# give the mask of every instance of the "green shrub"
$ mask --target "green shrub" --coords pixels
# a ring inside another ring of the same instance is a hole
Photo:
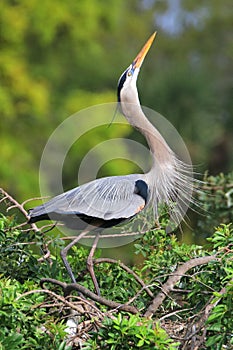
[[[116,302],[118,306],[110,307],[98,300],[93,301],[91,296],[83,298],[75,291],[70,295],[68,308],[62,287],[71,281],[60,259],[60,251],[64,244],[64,240],[52,231],[46,233],[34,232],[28,224],[18,227],[17,216],[1,215],[0,224],[0,350],[28,349],[79,350],[82,343],[82,350],[97,349],[121,350],[128,349],[188,349],[192,344],[201,349],[230,349],[233,345],[233,323],[232,312],[233,290],[233,226],[229,223],[232,216],[232,175],[225,176],[221,175],[217,177],[211,177],[209,183],[205,185],[207,192],[198,195],[205,205],[207,215],[199,216],[196,230],[209,233],[205,245],[186,244],[179,241],[175,233],[167,234],[164,227],[167,219],[165,214],[160,222],[161,228],[146,233],[134,243],[135,265],[130,268],[118,262],[105,260],[95,266],[95,271],[101,292],[101,298]],[[90,292],[94,293],[93,283],[86,269],[86,262],[89,251],[86,247],[74,246],[69,255],[69,261],[79,283]],[[178,281],[164,295],[163,299],[150,319],[144,316],[153,299],[162,293],[168,280],[181,266],[201,257],[214,257],[207,263],[194,265],[179,276]],[[77,308],[83,305],[83,311],[78,315],[77,334],[68,342],[66,330],[66,321],[71,312],[77,316]],[[41,290],[40,282],[41,278],[51,278],[63,283],[48,283],[49,290]],[[138,313],[132,314],[119,309],[126,304],[132,306]],[[103,253],[99,248],[95,253],[95,258],[101,257]]]

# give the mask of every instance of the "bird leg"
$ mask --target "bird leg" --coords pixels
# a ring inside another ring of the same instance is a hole
[[[86,235],[86,234],[91,230],[87,229],[84,231],[67,245],[64,249],[62,249],[60,254],[64,265],[73,283],[77,283],[72,270],[67,258],[68,251]],[[99,234],[97,234],[94,241],[87,260],[87,268],[89,272],[93,282],[97,295],[100,296],[100,290],[94,271],[93,258],[95,250],[96,250],[99,239]]]
[[[97,279],[96,278],[94,271],[93,258],[95,250],[96,250],[99,239],[99,233],[97,233],[91,249],[87,260],[87,268],[89,272],[93,282],[95,289],[97,295],[100,296],[100,290]]]
[[[67,259],[67,257],[68,251],[90,231],[89,229],[88,229],[84,231],[67,245],[64,249],[62,249],[60,254],[64,265],[73,283],[76,283],[76,280],[73,273],[70,265]]]

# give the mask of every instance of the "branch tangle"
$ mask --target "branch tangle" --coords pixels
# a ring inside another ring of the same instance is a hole
[[[173,289],[175,285],[179,282],[185,273],[192,268],[196,267],[197,266],[205,264],[209,262],[217,259],[215,254],[210,256],[200,257],[198,258],[194,258],[184,263],[177,268],[170,276],[167,281],[163,284],[161,288],[162,290],[156,296],[146,311],[144,315],[144,316],[149,318],[153,316],[154,314],[158,309],[159,308],[166,297]]]

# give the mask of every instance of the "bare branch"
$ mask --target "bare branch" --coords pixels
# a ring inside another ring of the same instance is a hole
[[[75,290],[86,296],[94,301],[107,306],[111,308],[115,308],[116,309],[121,310],[135,314],[139,311],[133,306],[118,303],[114,301],[109,300],[103,297],[97,295],[86,288],[77,283],[66,284],[65,282],[61,282],[57,280],[49,278],[43,278],[42,280],[41,278],[41,283],[42,289],[44,284],[44,283],[48,282],[49,283],[55,284],[59,286],[63,289],[64,295],[67,296],[74,290]]]
[[[160,322],[165,319],[175,315],[179,318],[180,318],[182,317],[177,314],[185,312],[192,310],[191,308],[184,308],[186,309],[176,310],[165,315],[159,318],[159,320]]]
[[[181,265],[172,273],[168,279],[162,286],[162,291],[157,294],[148,308],[144,315],[144,316],[149,318],[153,316],[153,315],[158,309],[161,305],[164,300],[169,293],[180,280],[186,272],[192,268],[205,264],[209,262],[217,259],[215,254],[211,256],[208,256],[196,258],[194,258],[186,262]]]
[[[75,306],[75,304],[67,300],[66,298],[59,295],[47,289],[39,289],[35,290],[32,290],[24,293],[15,299],[18,300],[23,297],[31,294],[40,293],[44,293],[48,294],[61,302],[72,309],[73,309],[78,312],[80,312],[80,307]]]
[[[149,296],[153,298],[154,296],[153,294],[148,287],[143,281],[136,273],[123,263],[114,259],[108,258],[98,258],[93,261],[94,264],[99,264],[104,262],[107,263],[112,263],[117,264],[123,269],[134,277],[137,282],[143,287],[143,290],[145,290]]]
[[[47,251],[44,256],[36,260],[39,262],[42,262],[48,260],[50,258],[51,254],[50,250],[47,250]]]
[[[4,190],[1,188],[0,187],[0,192],[3,194],[4,198],[10,201],[13,205],[7,208],[7,212],[8,211],[12,209],[15,208],[19,209],[22,214],[24,215],[28,222],[29,217],[28,213],[25,209],[23,205],[19,203],[11,196]],[[36,232],[40,232],[36,224],[32,223],[31,225],[30,223],[31,228]]]
[[[24,206],[26,203],[37,200],[49,199],[51,197],[49,196],[45,196],[41,197],[36,197],[28,199],[21,203],[23,204],[20,205]]]
[[[226,293],[227,287],[228,286],[233,282],[233,278],[218,292],[219,294],[219,298],[213,303],[214,296],[211,297],[208,301],[205,306],[202,310],[194,320],[192,324],[188,327],[186,334],[183,338],[182,341],[183,341],[182,350],[185,350],[190,343],[195,341],[195,349],[197,349],[201,347],[205,341],[206,329],[204,326],[213,308],[221,301],[221,297]],[[201,330],[203,335],[199,336],[198,340],[197,341],[196,337]]]

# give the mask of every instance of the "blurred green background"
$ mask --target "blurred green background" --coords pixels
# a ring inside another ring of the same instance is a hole
[[[210,174],[231,171],[233,162],[232,141],[233,122],[232,113],[233,102],[232,95],[233,20],[232,1],[228,0],[219,1],[171,0],[158,1],[154,0],[110,0],[106,1],[96,0],[63,1],[29,0],[12,1],[2,0],[0,4],[0,153],[1,160],[0,173],[0,183],[3,188],[20,201],[40,195],[38,177],[40,158],[48,138],[55,128],[72,113],[95,104],[116,101],[116,87],[119,76],[130,63],[152,32],[158,30],[158,36],[141,72],[138,83],[139,92],[142,104],[156,110],[170,120],[182,136],[190,152],[194,164],[200,164],[198,171],[203,172],[208,170]],[[80,144],[72,154],[64,174],[64,187],[69,188],[75,186],[77,165],[83,153]],[[111,161],[105,169],[106,175],[116,174],[116,167]],[[131,171],[125,163],[123,174]],[[88,148],[88,138],[82,146]]]

